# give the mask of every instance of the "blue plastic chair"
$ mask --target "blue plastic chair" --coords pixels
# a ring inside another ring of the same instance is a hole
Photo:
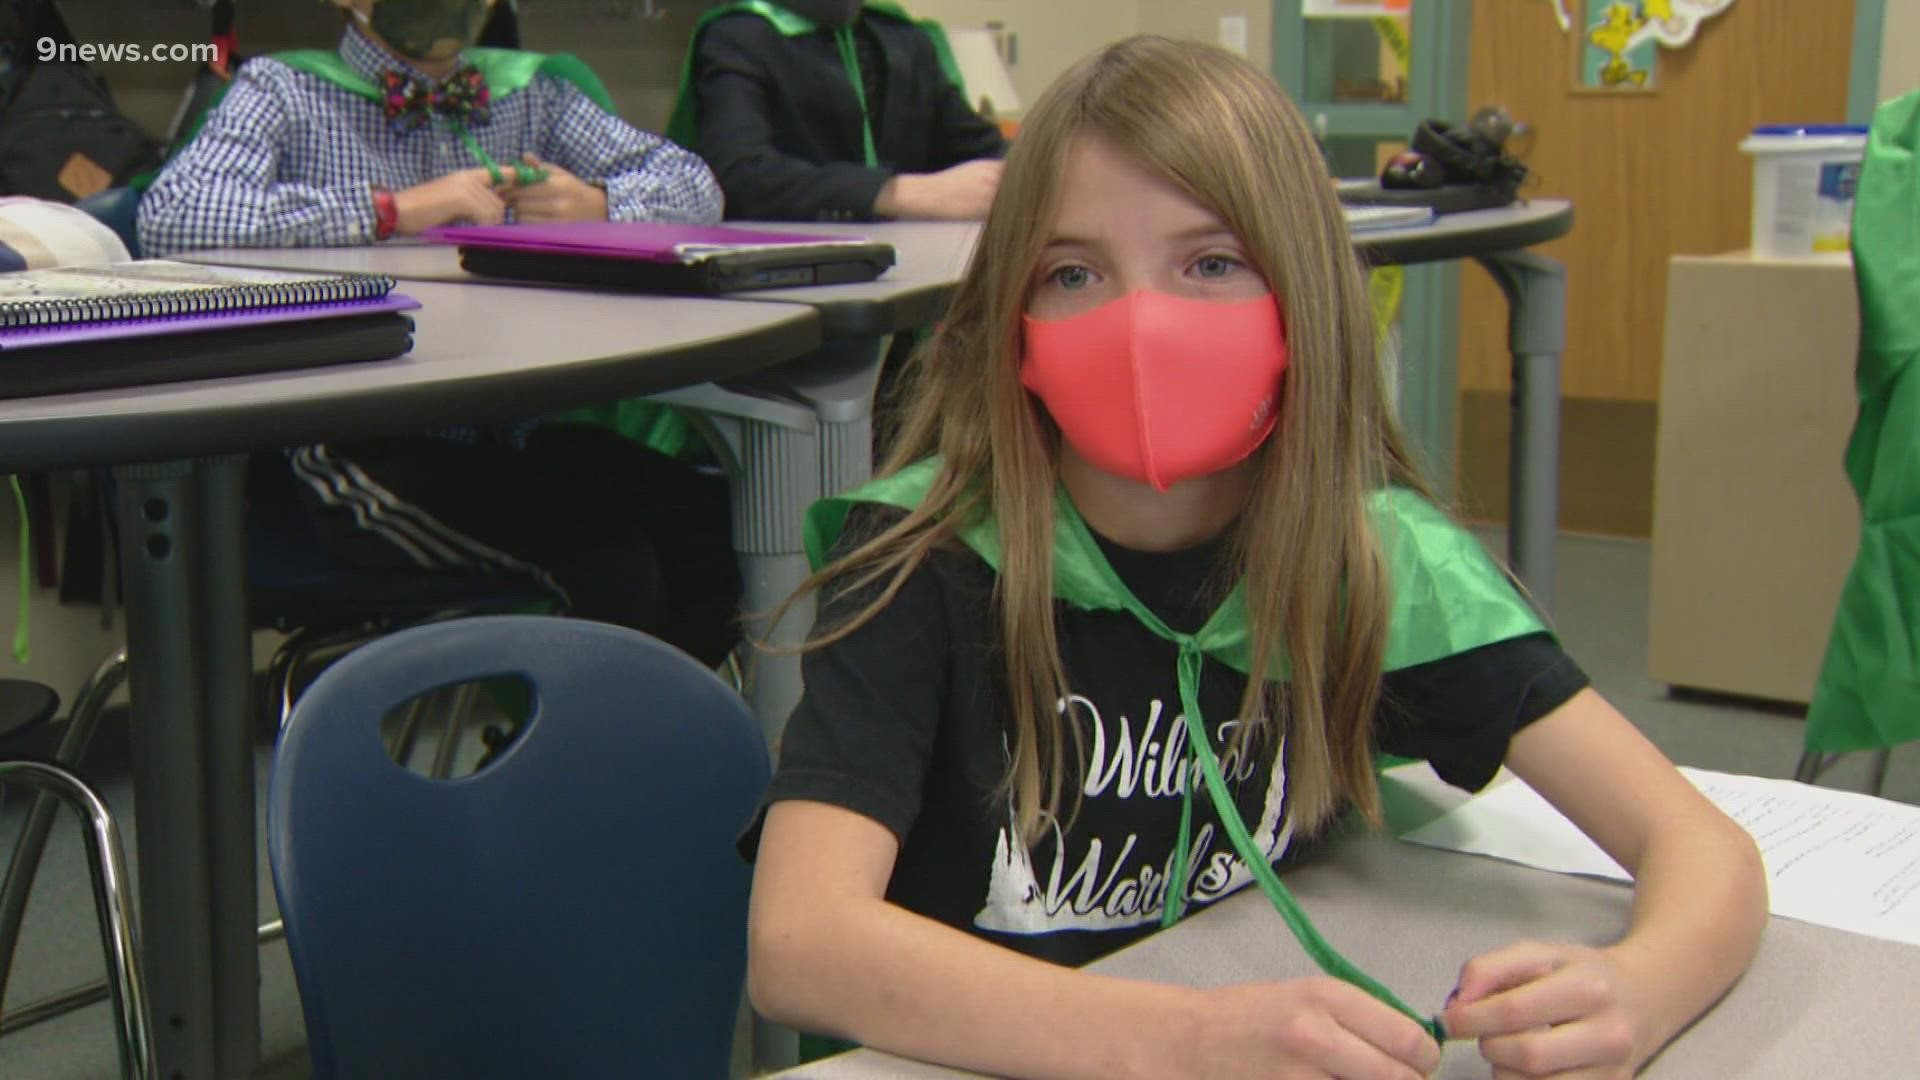
[[[540,616],[484,616],[414,627],[363,646],[322,673],[299,700],[276,753],[268,794],[269,856],[304,1012],[315,1078],[343,1077],[726,1076],[744,979],[749,868],[734,847],[770,779],[770,758],[746,703],[694,659],[642,633],[605,624]],[[423,692],[503,675],[527,681],[533,706],[520,734],[492,764],[469,776],[436,781],[396,766],[381,741],[381,717]]]

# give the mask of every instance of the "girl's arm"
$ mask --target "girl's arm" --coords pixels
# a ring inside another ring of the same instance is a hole
[[[898,844],[886,827],[852,811],[823,803],[785,800],[769,809],[759,844],[750,916],[749,991],[756,1009],[770,1018],[808,1031],[841,1036],[899,1054],[1005,1076],[1072,1077],[1270,1076],[1410,1080],[1438,1066],[1438,1050],[1420,1027],[1347,984],[1317,978],[1202,990],[1101,976],[1029,958],[907,911],[884,899]]]
[[[1768,916],[1765,873],[1752,837],[1703,797],[1638,730],[1598,694],[1588,688],[1515,736],[1506,763],[1635,877],[1632,923],[1622,940],[1603,949],[1527,942],[1475,958],[1465,966],[1444,1022],[1453,1036],[1479,1038],[1485,1058],[1515,1076],[1572,1075],[1602,1077],[1629,1076],[1718,999],[1748,966]]]

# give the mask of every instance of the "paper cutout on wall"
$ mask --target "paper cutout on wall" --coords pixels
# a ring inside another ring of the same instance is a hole
[[[1652,40],[1635,40],[1649,21],[1639,5],[1628,0],[1595,0],[1588,5],[1579,50],[1579,86],[1584,89],[1613,90],[1648,90],[1654,87],[1654,64],[1658,50]]]
[[[1582,89],[1613,90],[1648,90],[1655,85],[1654,71],[1659,48],[1682,48],[1692,43],[1702,23],[1730,8],[1735,0],[1587,0],[1577,52],[1577,86]]]
[[[1733,0],[1642,0],[1641,9],[1645,21],[1629,43],[1629,49],[1650,40],[1668,48],[1679,48],[1690,44],[1700,24],[1710,17],[1720,14],[1732,5]]]

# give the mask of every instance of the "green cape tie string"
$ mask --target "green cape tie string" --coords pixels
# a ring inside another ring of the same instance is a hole
[[[869,168],[878,167],[879,163],[871,123],[863,76],[857,55],[852,24],[834,28],[833,37],[860,107],[865,163]]]
[[[1197,692],[1205,653],[1200,640],[1214,624],[1213,618],[1197,635],[1176,632],[1132,594],[1104,561],[1093,572],[1113,577],[1114,593],[1122,606],[1150,631],[1178,647],[1177,684],[1188,740],[1188,754],[1198,762],[1214,807],[1236,851],[1304,950],[1326,974],[1354,985],[1421,1024],[1438,1043],[1445,1043],[1444,1028],[1438,1019],[1425,1017],[1343,957],[1319,934],[1254,841],[1226,787],[1202,715]],[[1161,927],[1171,926],[1183,913],[1187,898],[1192,812],[1192,762],[1183,770],[1181,825],[1169,871]],[[1086,528],[1076,514],[1062,523],[1069,528]]]
[[[1234,849],[1304,950],[1326,974],[1352,984],[1421,1024],[1438,1043],[1444,1044],[1447,1036],[1439,1017],[1425,1017],[1345,958],[1323,938],[1253,840],[1227,788],[1207,732],[1201,721],[1197,690],[1204,657],[1189,635],[1176,635],[1179,647],[1178,680],[1190,761],[1183,771],[1181,827],[1168,877],[1168,890],[1162,913],[1162,927],[1171,926],[1184,911],[1186,901],[1193,778],[1190,762],[1196,759],[1213,804]]]

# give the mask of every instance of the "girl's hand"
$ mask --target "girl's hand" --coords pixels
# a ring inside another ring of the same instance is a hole
[[[1318,976],[1281,982],[1236,985],[1205,991],[1200,1006],[1203,1027],[1197,1040],[1179,1040],[1165,1049],[1179,1059],[1167,1072],[1208,1077],[1247,1077],[1324,1080],[1413,1080],[1430,1075],[1440,1062],[1439,1048],[1423,1027],[1348,983]]]
[[[1493,1067],[1494,1080],[1552,1077],[1561,1080],[1622,1080],[1631,1076],[1650,1053],[1629,978],[1613,952],[1576,945],[1523,942],[1472,959],[1463,967],[1455,993],[1442,1017],[1450,1038],[1477,1038],[1482,1055]]]
[[[518,222],[526,224],[569,221],[606,220],[608,209],[605,189],[586,182],[559,166],[528,153],[522,159],[531,167],[545,169],[549,175],[536,183],[513,187],[508,199]]]

